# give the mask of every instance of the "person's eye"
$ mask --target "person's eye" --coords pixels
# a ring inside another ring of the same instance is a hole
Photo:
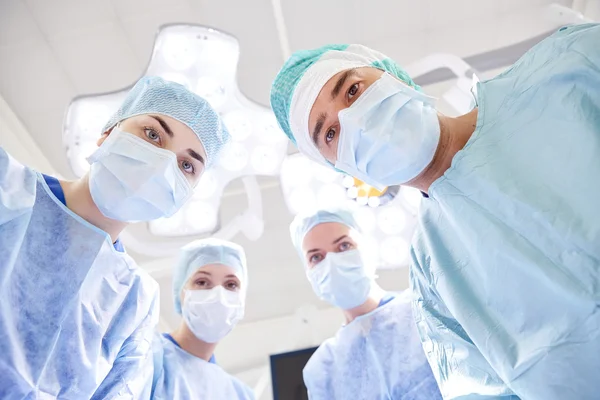
[[[183,171],[188,174],[195,174],[195,170],[194,166],[190,161],[186,160],[182,160],[180,164],[182,171]]]
[[[144,127],[144,132],[147,138],[151,141],[156,143],[160,143],[160,135],[157,131],[152,128],[148,127],[146,127],[145,129]]]
[[[339,250],[340,252],[344,252],[349,250],[353,248],[353,245],[349,242],[344,242],[339,245]]]
[[[349,87],[348,92],[348,100],[352,100],[353,97],[358,93],[359,89],[359,84],[357,83],[354,84]]]
[[[200,279],[196,281],[195,284],[200,287],[207,287],[209,284],[210,283],[206,280],[204,279]]]
[[[332,128],[326,132],[325,138],[325,142],[329,144],[335,137],[335,130]]]
[[[230,290],[231,291],[236,291],[239,289],[239,285],[237,282],[233,281],[226,283],[226,289]]]
[[[320,254],[313,254],[309,259],[309,263],[312,265],[316,264],[322,261],[322,255]]]

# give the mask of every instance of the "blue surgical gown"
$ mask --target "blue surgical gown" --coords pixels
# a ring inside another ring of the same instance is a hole
[[[158,286],[151,277],[139,269],[128,255],[115,249],[108,235],[73,213],[53,194],[42,175],[18,163],[0,147],[0,399],[7,399],[100,399],[115,398],[136,399],[150,397],[147,382],[152,378],[152,360],[151,345],[153,329],[157,321]]]
[[[415,294],[415,317],[427,356],[445,399],[518,397],[529,400],[596,400],[600,398],[600,25],[589,24],[564,28],[534,47],[506,72],[478,86],[478,119],[475,131],[465,147],[454,157],[450,169],[430,187],[429,198],[423,200],[412,252],[411,284]]]
[[[325,341],[314,353],[303,370],[304,381],[311,400],[347,399],[356,400],[387,400],[392,399],[415,400],[429,400],[442,399],[438,387],[422,348],[412,315],[410,291],[406,291],[368,314],[358,317],[338,331],[336,336]]]
[[[197,399],[232,400],[254,400],[255,398],[252,390],[240,381],[226,372],[213,362],[208,362],[187,352],[167,337],[157,333],[154,338],[153,348],[154,358],[154,376],[152,384],[152,400],[193,400]]]

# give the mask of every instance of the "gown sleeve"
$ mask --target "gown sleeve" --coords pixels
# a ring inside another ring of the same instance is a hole
[[[134,332],[124,343],[110,371],[92,397],[92,400],[111,399],[150,399],[153,384],[154,358],[152,347],[154,332],[158,317],[158,289],[156,288],[149,312]]]
[[[25,212],[29,211],[33,206],[35,201],[35,195],[36,175],[34,171],[19,163],[12,157],[0,146],[0,226]]]
[[[413,293],[413,314],[425,353],[444,399],[449,400],[489,400],[493,399],[506,400],[515,400],[519,399],[506,385],[489,364],[461,326],[454,318],[443,302],[436,294],[422,269],[417,252],[413,246],[411,250],[411,257],[410,282]]]

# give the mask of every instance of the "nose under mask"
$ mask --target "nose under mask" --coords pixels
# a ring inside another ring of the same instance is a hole
[[[115,127],[105,141],[87,160],[91,165],[89,179],[89,185],[92,199],[103,215],[109,218],[125,222],[148,221],[171,216],[177,212],[193,194],[193,189],[179,168],[176,155],[171,151],[159,148],[132,134],[122,131]]]
[[[381,78],[370,86],[352,106],[339,112],[339,119],[341,127],[337,157],[336,168],[343,171],[380,190],[388,186],[403,184],[417,177],[432,161],[439,142],[440,128],[437,112],[434,106],[434,99],[411,88],[385,72]]]

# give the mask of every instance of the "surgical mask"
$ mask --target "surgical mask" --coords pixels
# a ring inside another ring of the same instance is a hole
[[[307,270],[307,275],[314,291],[320,298],[342,309],[350,309],[358,306],[364,303],[368,298],[371,288],[374,276],[367,273],[366,269],[359,250],[354,249],[345,252],[335,253],[327,253],[326,257],[318,264],[311,269]]]
[[[148,221],[171,216],[179,210],[193,194],[193,189],[179,168],[176,155],[171,151],[159,148],[132,134],[122,131],[115,127],[105,142],[87,159],[91,166],[89,178],[89,185],[92,199],[103,215],[109,218],[125,222]]]
[[[197,338],[208,343],[216,343],[226,336],[244,316],[244,304],[240,292],[235,292],[227,290],[222,286],[217,286],[208,290],[185,290],[182,311],[183,317],[187,325]]]
[[[439,121],[434,106],[434,99],[419,92],[402,83],[385,72],[381,78],[369,87],[352,106],[338,113],[341,129],[338,143],[336,168],[343,171],[380,190],[387,186],[403,184],[418,176],[431,162],[438,146],[440,131]]]

